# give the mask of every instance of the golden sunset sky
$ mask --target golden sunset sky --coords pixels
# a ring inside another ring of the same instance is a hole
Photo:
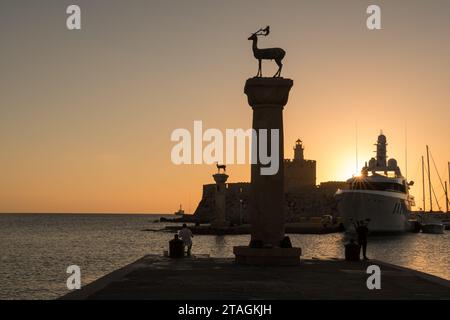
[[[259,40],[259,48],[277,46],[286,49],[283,76],[295,80],[289,102],[284,111],[285,155],[292,158],[292,147],[297,137],[304,141],[306,158],[317,160],[317,182],[348,179],[355,172],[356,126],[358,132],[359,168],[374,155],[376,137],[382,129],[388,140],[388,156],[395,157],[405,174],[405,128],[407,128],[408,178],[417,182],[412,189],[418,208],[422,206],[420,159],[428,143],[442,179],[448,180],[447,163],[450,159],[450,40],[450,1],[349,1],[263,1],[259,0],[117,1],[47,1],[1,0],[0,8],[0,212],[39,212],[172,213],[181,203],[189,214],[194,211],[201,197],[202,185],[213,181],[214,165],[174,165],[169,156],[175,143],[170,141],[172,130],[179,128],[193,129],[193,120],[202,120],[204,128],[251,128],[252,113],[243,91],[245,80],[257,73],[257,62],[253,57],[248,36],[261,27],[271,25],[271,35]],[[82,31],[68,31],[66,27],[66,7],[77,3],[82,9]],[[382,30],[370,31],[366,28],[366,7],[376,3],[382,8]],[[249,165],[228,166],[229,182],[249,181]],[[433,167],[433,184],[441,206],[445,208],[444,194]],[[264,61],[263,74],[271,75],[276,71],[275,63]]]

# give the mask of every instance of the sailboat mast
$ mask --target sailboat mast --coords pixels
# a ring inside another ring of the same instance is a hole
[[[356,121],[355,126],[355,159],[355,174],[358,175],[358,126]]]
[[[426,145],[427,155],[427,159],[428,177],[429,188],[430,204],[430,212],[434,211],[433,210],[432,203],[432,194],[431,179],[429,157],[429,149],[428,145]]]
[[[446,213],[450,212],[448,210],[449,208],[448,203],[449,205],[448,196],[447,181],[445,181],[445,189],[446,205]]]
[[[448,181],[450,185],[450,162],[448,162],[448,179],[449,177]],[[446,193],[447,197],[447,204],[448,206],[450,199],[449,201],[448,193],[448,189]],[[447,212],[448,214],[448,210],[447,208]]]
[[[408,158],[407,147],[407,126],[405,122],[405,178],[407,182],[408,180],[408,163],[407,156]]]
[[[426,204],[425,193],[425,184],[424,167],[424,157],[422,156],[422,188],[423,204],[423,212],[426,212],[426,207],[425,209]]]

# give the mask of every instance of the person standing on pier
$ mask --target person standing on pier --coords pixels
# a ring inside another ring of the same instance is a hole
[[[362,247],[364,260],[369,260],[366,255],[367,249],[367,241],[369,230],[367,225],[370,220],[369,221],[368,219],[366,224],[362,219],[361,221],[357,221],[355,225],[355,230],[357,234],[358,238],[358,244]]]
[[[187,247],[187,256],[191,256],[192,240],[193,236],[192,232],[188,227],[187,229],[187,225],[184,223],[181,230],[179,231],[179,235],[183,242],[185,247]]]

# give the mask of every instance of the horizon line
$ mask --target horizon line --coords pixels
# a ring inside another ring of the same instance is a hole
[[[0,215],[13,214],[25,214],[23,215],[30,214],[28,215],[37,214],[65,214],[80,215],[88,214],[109,215],[172,215],[176,215],[172,213],[160,213],[132,212],[81,212],[0,212]],[[191,214],[187,214],[185,215],[189,215]]]

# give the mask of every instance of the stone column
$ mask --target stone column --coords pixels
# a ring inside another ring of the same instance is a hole
[[[233,248],[237,264],[266,265],[296,265],[300,263],[301,248],[292,248],[285,240],[283,247],[280,243],[284,237],[285,218],[284,213],[284,163],[283,140],[283,122],[282,111],[288,100],[289,92],[293,84],[293,80],[280,78],[253,78],[247,80],[244,91],[248,98],[248,102],[253,109],[253,126],[254,130],[265,129],[279,129],[278,153],[279,169],[274,175],[262,175],[260,169],[264,167],[258,158],[255,164],[251,164],[251,191],[249,200],[251,225],[251,246],[238,246]],[[270,139],[267,139],[267,150],[271,150],[270,145]]]
[[[267,152],[271,151],[270,129],[279,129],[278,154],[278,170],[276,174],[272,175],[261,175],[261,168],[265,166],[260,163],[259,157],[257,163],[251,165],[250,219],[252,227],[251,236],[251,241],[257,241],[267,247],[278,247],[285,234],[284,197],[284,152],[283,129],[283,109],[288,100],[289,92],[294,83],[291,79],[277,78],[252,78],[247,80],[244,91],[248,98],[248,102],[253,110],[253,128],[256,132],[258,137],[257,153],[253,157],[259,155],[259,149],[260,145],[259,132],[260,129],[267,129]]]
[[[223,173],[219,173],[212,175],[216,183],[215,200],[215,215],[212,221],[211,226],[214,228],[222,228],[227,226],[226,221],[226,182],[229,176]]]

